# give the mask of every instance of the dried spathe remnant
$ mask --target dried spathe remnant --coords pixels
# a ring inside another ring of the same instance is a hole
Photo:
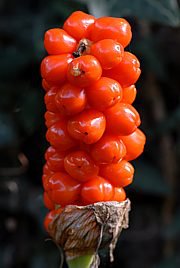
[[[57,214],[49,225],[49,232],[54,241],[61,247],[64,249],[67,259],[74,258],[78,256],[96,253],[99,248],[103,248],[109,246],[110,252],[111,261],[113,261],[113,252],[118,238],[123,228],[128,228],[128,216],[130,209],[130,202],[128,199],[124,201],[119,203],[114,201],[110,202],[101,202],[86,206],[79,206],[69,205],[65,207],[63,211],[59,214]]]

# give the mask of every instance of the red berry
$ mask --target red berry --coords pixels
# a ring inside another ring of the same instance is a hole
[[[100,170],[100,174],[108,180],[113,186],[118,187],[124,187],[132,183],[133,178],[134,174],[134,169],[132,165],[128,162],[125,160],[123,160],[117,163],[114,163],[106,165],[102,165]]]
[[[132,36],[131,28],[129,24],[125,19],[121,18],[105,17],[101,17],[96,20],[94,24],[91,28],[90,38],[91,40],[96,42],[103,39],[107,38],[109,39],[113,39],[120,43],[123,47],[125,47],[130,43]]]
[[[76,181],[71,177],[67,174],[62,172],[58,172],[49,178],[48,185],[48,194],[51,199],[53,202],[62,206],[64,206],[70,204],[71,204],[77,200],[79,200],[78,199],[80,192],[80,183]]]
[[[71,61],[68,67],[67,76],[69,82],[76,86],[82,87],[86,87],[93,84],[95,82],[99,80],[102,74],[102,70],[101,66],[99,62],[94,56],[89,55],[85,55],[74,59],[75,60]]]
[[[125,157],[126,160],[129,161],[136,159],[137,157],[141,155],[144,149],[145,141],[146,143],[146,138],[144,134],[140,129],[136,129],[133,133],[127,136],[121,136],[120,138],[124,143],[126,147],[127,153]]]
[[[126,153],[126,148],[122,141],[116,136],[108,135],[104,135],[100,140],[93,145],[91,151],[91,155],[94,161],[100,164],[116,163],[124,157]]]
[[[47,128],[51,127],[52,125],[59,121],[64,120],[65,120],[65,117],[59,113],[55,113],[48,111],[47,110],[44,116],[45,118],[45,124]]]
[[[45,154],[45,158],[47,162],[47,164],[52,171],[55,172],[61,171],[64,170],[64,158],[67,153],[65,152],[58,151],[58,150],[51,146],[46,150]]]
[[[123,188],[121,187],[119,188],[115,187],[114,190],[114,194],[111,200],[114,201],[121,202],[125,200],[126,198],[126,194]]]
[[[103,178],[99,176],[93,176],[89,181],[84,183],[82,186],[81,195],[82,199],[85,204],[90,204],[98,202],[106,201],[110,201],[113,196],[114,193],[112,185],[106,180]]]
[[[116,41],[111,39],[105,39],[98,41],[99,42],[93,44],[90,49],[90,53],[98,59],[103,69],[110,69],[114,67],[120,63],[122,59],[124,54],[124,50],[122,45]]]
[[[140,67],[140,63],[136,56],[129,52],[124,52],[124,56],[122,60],[118,65],[113,68],[109,70],[104,71],[102,75],[107,76],[118,81],[121,85],[123,87],[127,87],[135,83],[138,79],[141,73]]]
[[[78,113],[84,110],[86,103],[86,97],[85,90],[82,88],[74,86],[69,83],[66,83],[60,88],[56,95],[55,100],[56,105],[60,112],[67,115],[73,115]]]
[[[55,97],[57,93],[58,89],[57,87],[54,87],[50,89],[45,95],[44,99],[46,107],[47,110],[54,113],[58,112],[58,109],[55,102]]]
[[[73,58],[71,54],[63,54],[61,55],[51,55],[46,57],[42,60],[41,67],[41,74],[42,78],[47,79],[45,80],[49,83],[54,83],[58,85],[61,85],[66,80],[66,76],[69,63],[73,60]]]
[[[90,105],[98,110],[102,111],[112,106],[121,100],[122,96],[122,89],[119,83],[112,79],[105,77],[101,77],[100,79],[91,86],[87,88],[86,93],[87,91],[87,95],[88,101]]]
[[[55,205],[49,197],[47,193],[48,192],[44,192],[43,196],[43,200],[45,207],[49,209],[49,210],[53,210],[55,207]]]
[[[131,85],[131,86],[123,88],[123,97],[121,101],[121,102],[131,104],[133,103],[136,97],[137,91],[135,85]]]
[[[89,109],[90,110],[86,110],[79,114],[69,119],[67,127],[69,133],[74,139],[82,141],[85,143],[90,144],[97,142],[102,136],[105,130],[106,123],[104,115],[100,112],[95,110]]]
[[[99,169],[99,168],[93,161],[89,156],[88,154],[83,151],[74,151],[66,156],[64,160],[64,166],[67,173],[77,180],[81,182],[83,182],[88,181],[90,177],[98,175]]]
[[[134,107],[128,104],[122,103],[118,103],[113,106],[107,109],[104,113],[106,117],[107,132],[110,133],[118,135],[128,135],[135,131],[136,129],[140,124],[140,117],[138,113]]]
[[[42,86],[45,91],[46,91],[50,90],[51,86],[45,79],[42,79]]]
[[[68,17],[63,26],[63,29],[77,40],[79,41],[80,39],[88,37],[89,34],[89,30],[90,26],[94,23],[95,19],[92,15],[87,14],[81,11],[75,11]]]
[[[73,52],[76,48],[77,44],[76,40],[67,33],[63,29],[57,28],[46,31],[44,38],[44,45],[47,52],[52,55],[56,55],[69,53],[73,53]]]
[[[61,151],[65,151],[75,146],[76,144],[76,142],[72,139],[68,133],[67,128],[67,122],[65,121],[58,121],[48,129],[46,134],[46,138],[50,143],[51,145]]]

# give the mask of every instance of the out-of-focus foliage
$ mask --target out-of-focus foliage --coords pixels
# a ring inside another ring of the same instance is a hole
[[[34,268],[41,268],[58,267],[60,262],[58,248],[50,241],[45,242],[46,235],[43,228],[43,219],[47,211],[43,206],[42,197],[41,172],[44,161],[43,154],[47,146],[45,138],[43,93],[39,70],[40,61],[46,55],[43,46],[43,35],[46,30],[53,27],[61,27],[63,22],[72,11],[79,10],[92,13],[96,16],[124,16],[131,22],[133,34],[133,40],[127,49],[136,54],[141,61],[142,71],[141,78],[137,86],[138,94],[135,106],[141,114],[143,131],[147,134],[147,142],[144,155],[139,160],[134,162],[136,169],[134,184],[127,188],[128,197],[132,200],[132,209],[130,221],[130,229],[124,232],[115,251],[115,262],[110,266],[108,256],[102,251],[101,267],[148,268],[176,268],[180,267],[179,253],[180,249],[179,239],[180,235],[180,206],[179,199],[180,183],[179,179],[180,145],[180,52],[180,20],[179,1],[174,0],[37,0],[0,0],[0,7],[0,97],[0,222],[0,267],[5,268],[27,267]]]

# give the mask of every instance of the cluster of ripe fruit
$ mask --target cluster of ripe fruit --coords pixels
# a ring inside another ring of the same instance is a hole
[[[50,145],[45,154],[46,163],[43,170],[44,202],[46,207],[51,210],[45,220],[46,229],[53,216],[61,211],[63,207],[69,204],[85,205],[102,201],[122,201],[126,199],[124,187],[133,182],[134,169],[130,161],[136,158],[142,153],[145,142],[145,136],[139,128],[140,122],[140,116],[132,104],[136,96],[136,90],[135,83],[141,74],[140,64],[136,56],[124,49],[130,43],[132,35],[129,23],[123,18],[102,17],[97,19],[90,15],[80,11],[76,11],[69,16],[62,28],[49,29],[45,34],[44,45],[46,50],[49,55],[42,60],[41,67],[42,85],[45,91],[45,102],[47,110],[45,117],[47,132],[46,137]]]

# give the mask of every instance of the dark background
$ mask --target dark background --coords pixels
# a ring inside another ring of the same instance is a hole
[[[144,153],[134,164],[136,168],[136,175],[133,185],[127,188],[128,197],[132,200],[132,209],[130,217],[130,228],[123,233],[115,251],[115,261],[111,265],[105,251],[101,253],[101,267],[144,268],[175,268],[180,266],[180,167],[180,32],[179,1],[173,0],[79,0],[0,0],[0,6],[0,268],[52,268],[59,267],[60,259],[58,250],[51,241],[44,241],[48,237],[43,228],[43,219],[47,211],[43,206],[41,178],[44,152],[47,145],[45,139],[44,113],[45,109],[43,101],[44,92],[41,86],[41,80],[39,70],[40,62],[45,54],[43,46],[43,35],[46,30],[53,27],[59,27],[71,12],[77,10],[87,11],[96,16],[103,16],[108,15],[127,18],[132,25],[133,39],[128,49],[137,55],[141,62],[142,70],[141,78],[137,85],[138,95],[134,104],[140,113],[142,120],[141,129],[147,134],[147,142]]]

